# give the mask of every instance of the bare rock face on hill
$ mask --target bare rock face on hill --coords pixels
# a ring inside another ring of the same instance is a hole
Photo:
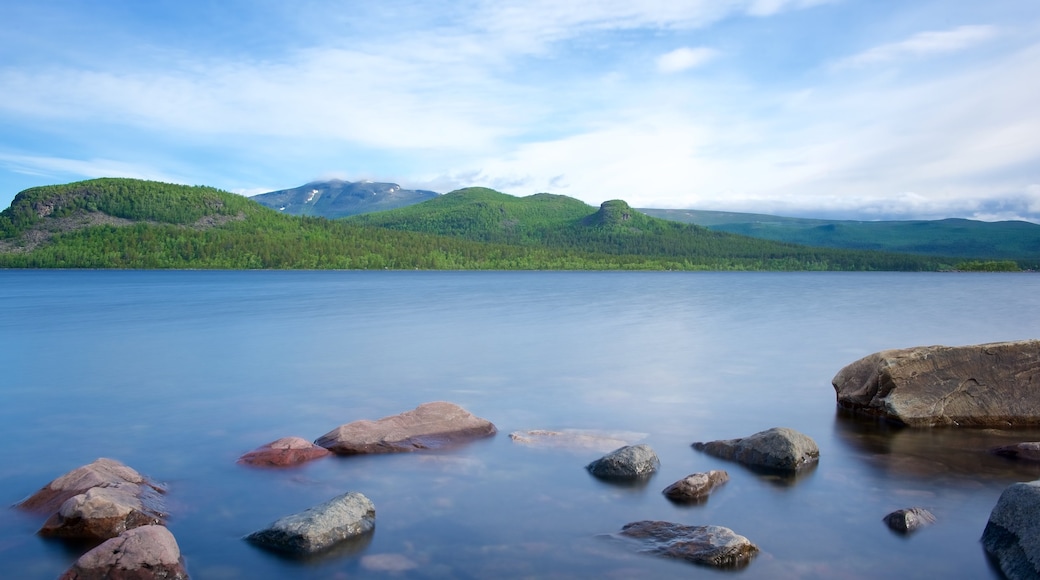
[[[992,427],[1040,426],[1040,339],[956,347],[934,346],[887,350],[872,354],[841,369],[832,381],[839,406],[856,412],[879,417],[912,427],[953,426]]]
[[[439,449],[494,435],[498,431],[490,421],[475,416],[456,404],[445,402],[425,403],[410,411],[376,420],[361,420],[343,425],[318,438],[314,443],[337,454],[346,455],[405,452]]]

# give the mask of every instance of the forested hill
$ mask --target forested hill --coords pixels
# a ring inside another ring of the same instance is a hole
[[[284,215],[243,197],[208,187],[193,187],[138,180],[109,178],[28,189],[18,194],[9,208],[0,213],[0,268],[128,268],[487,269],[876,270],[933,270],[951,267],[942,260],[882,253],[819,249],[753,239],[645,216],[617,200],[595,208],[568,197],[544,194],[520,198],[485,189],[463,190],[397,210],[342,220]]]

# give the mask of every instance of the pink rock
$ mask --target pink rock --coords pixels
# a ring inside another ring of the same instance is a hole
[[[289,467],[330,455],[330,451],[299,437],[285,437],[262,446],[241,456],[237,462],[248,465],[262,467]]]
[[[406,452],[429,449],[438,449],[493,435],[498,431],[490,421],[475,416],[457,405],[446,402],[423,403],[413,410],[374,421],[362,420],[343,425],[318,438],[315,443],[335,453],[343,455]]]
[[[127,531],[115,538],[109,539],[80,557],[73,566],[61,576],[59,580],[150,580],[155,579],[186,580],[188,576],[175,538],[165,526],[147,525]]]
[[[89,464],[75,469],[52,481],[31,496],[15,505],[26,510],[49,512],[56,512],[65,501],[74,496],[82,494],[91,488],[127,485],[137,486],[139,492],[138,496],[153,495],[164,492],[163,488],[157,484],[148,480],[133,469],[113,459],[100,458]]]
[[[65,501],[57,512],[51,516],[39,531],[41,535],[46,536],[103,540],[116,537],[127,530],[146,525],[164,525],[165,514],[160,511],[153,498],[141,496],[141,486],[133,484],[118,484],[110,487],[94,487]]]

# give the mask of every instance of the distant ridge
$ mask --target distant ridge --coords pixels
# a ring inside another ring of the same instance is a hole
[[[252,196],[251,199],[267,207],[286,214],[325,217],[331,219],[387,210],[422,202],[437,197],[438,193],[426,190],[408,190],[395,183],[361,181],[353,182],[334,179],[325,181],[315,181],[295,188],[275,191]]]

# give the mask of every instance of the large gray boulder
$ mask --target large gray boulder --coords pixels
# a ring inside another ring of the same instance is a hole
[[[272,550],[294,554],[314,554],[330,548],[340,542],[368,534],[373,531],[375,523],[375,509],[373,503],[363,494],[356,492],[349,492],[301,512],[281,518],[266,528],[253,533],[246,537],[247,541]]]
[[[1014,484],[1005,489],[991,513],[981,539],[986,552],[994,559],[1003,573],[1010,580],[1040,578],[1040,480]]]
[[[708,472],[691,474],[665,488],[662,492],[665,496],[674,501],[692,503],[704,501],[714,488],[725,483],[729,480],[728,472],[721,470],[712,470]]]
[[[629,480],[647,478],[655,472],[660,464],[659,458],[650,446],[643,444],[622,447],[588,464],[585,468],[593,475],[602,479]]]
[[[738,568],[746,566],[758,551],[758,548],[745,537],[737,534],[730,529],[720,526],[689,526],[661,521],[639,521],[625,525],[619,535],[638,540],[643,546],[642,551],[687,561],[697,564],[723,568]]]
[[[115,538],[110,539],[84,554],[61,576],[60,580],[185,580],[188,576],[175,538],[165,526],[147,525],[127,531]]]
[[[1040,339],[955,347],[933,346],[888,350],[869,355],[841,369],[832,381],[839,407],[860,413],[884,418],[899,424],[915,427],[949,426],[996,427],[1040,426]]]
[[[493,435],[498,431],[491,422],[473,415],[458,405],[446,402],[433,402],[420,405],[414,410],[376,420],[362,420],[342,425],[317,439],[314,443],[337,454],[346,455],[405,452],[442,448]]]
[[[784,471],[794,471],[817,463],[819,456],[819,449],[814,440],[808,436],[786,427],[777,427],[742,438],[692,443],[694,448],[714,456],[729,460],[734,460],[752,467]]]

